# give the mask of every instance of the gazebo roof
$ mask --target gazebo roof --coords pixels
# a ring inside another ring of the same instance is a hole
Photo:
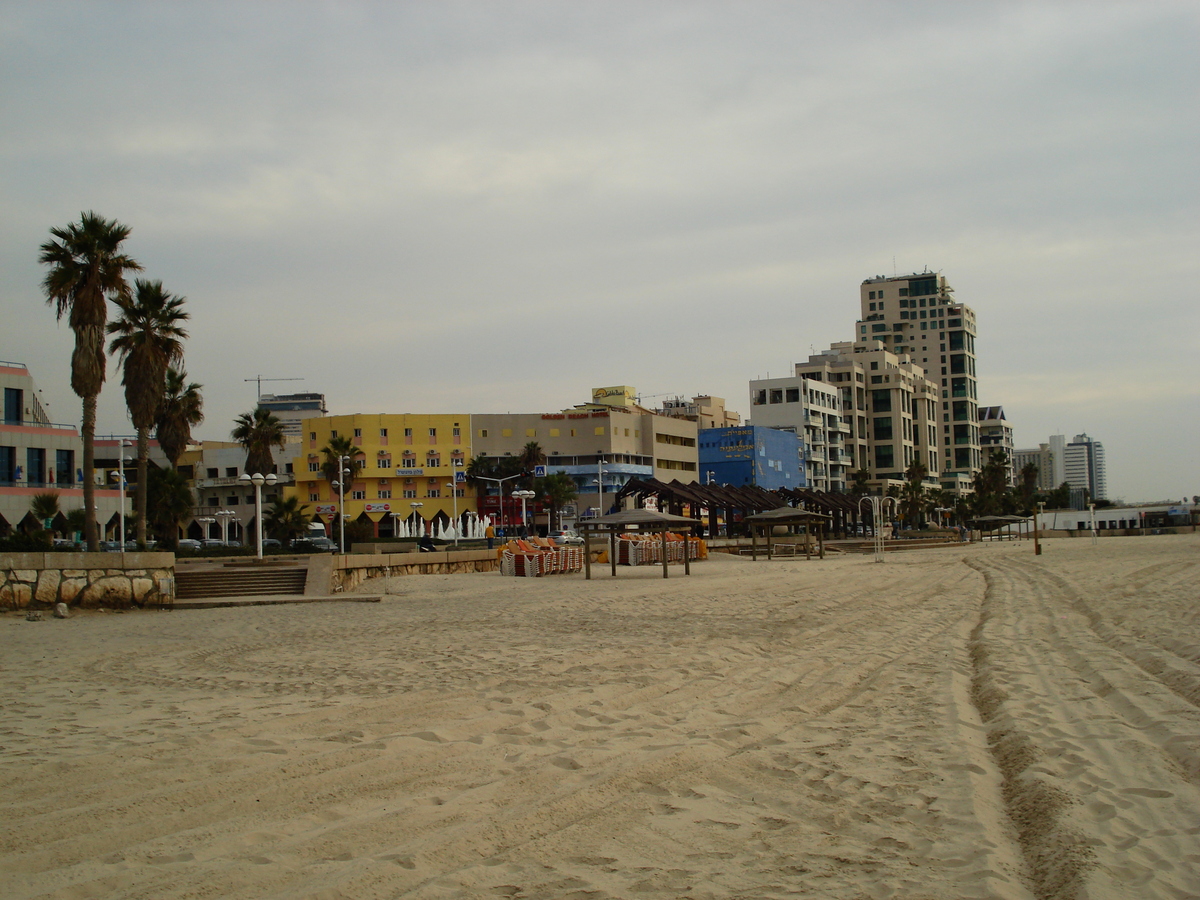
[[[792,507],[782,507],[745,517],[742,522],[750,524],[778,524],[798,522],[821,521],[829,521],[832,517],[826,514]]]
[[[648,529],[658,526],[662,531],[670,527],[689,527],[703,524],[700,520],[638,508],[640,509],[627,510],[592,519],[576,521],[576,528],[596,530],[603,528],[613,530],[624,527],[636,527]]]

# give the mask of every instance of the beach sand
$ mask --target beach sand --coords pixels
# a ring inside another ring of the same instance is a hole
[[[0,656],[6,688],[0,734],[0,896],[7,898],[776,898],[1186,898],[1200,895],[1200,538],[1186,535],[1049,541],[1039,558],[1028,541],[899,553],[878,564],[869,556],[753,562],[719,555],[665,581],[658,569],[620,569],[618,577],[514,579],[491,574],[394,578],[384,602],[168,612],[90,613],[32,624],[16,613],[0,616]]]

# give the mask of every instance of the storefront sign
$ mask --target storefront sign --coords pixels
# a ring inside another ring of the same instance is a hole
[[[397,468],[395,471],[397,477],[423,476],[423,469],[419,468]]]

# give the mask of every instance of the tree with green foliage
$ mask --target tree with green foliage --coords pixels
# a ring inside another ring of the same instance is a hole
[[[549,516],[548,523],[552,531],[554,522],[560,515],[562,508],[577,498],[577,487],[573,479],[565,473],[558,472],[535,480],[533,489],[539,501],[545,503],[549,508]]]
[[[122,381],[128,410],[137,434],[137,485],[135,499],[137,544],[144,547],[147,540],[147,477],[150,431],[154,426],[164,399],[168,366],[183,359],[183,341],[189,335],[180,325],[190,317],[183,309],[185,298],[168,294],[161,282],[138,279],[135,283],[135,295],[131,298],[117,298],[120,316],[108,325],[107,332],[114,336],[108,349],[119,356],[123,370]]]
[[[352,440],[348,436],[336,435],[331,437],[323,449],[324,461],[321,465],[321,471],[323,475],[331,484],[336,481],[340,481],[340,460],[344,457],[348,459],[345,467],[350,469],[350,475],[347,479],[348,483],[363,466],[363,461],[356,458],[361,454],[361,450],[353,444]]]
[[[856,499],[863,497],[869,493],[870,472],[865,468],[861,468],[854,471],[851,475],[851,479],[852,483],[850,493]]]
[[[161,546],[173,550],[178,547],[180,523],[184,521],[192,511],[194,500],[193,495],[183,475],[175,468],[160,469],[156,467],[148,469],[147,488],[149,525]]]
[[[301,504],[298,497],[290,496],[275,501],[265,515],[265,528],[269,535],[285,544],[308,533],[308,526],[312,517],[306,512],[309,506]]]
[[[272,448],[284,449],[286,442],[282,422],[267,409],[257,408],[255,410],[239,415],[230,435],[246,449],[248,455],[243,471],[248,474],[272,474],[274,467]]]
[[[60,513],[59,494],[53,491],[37,492],[32,497],[30,503],[30,514],[39,521],[39,526],[52,529],[53,525],[45,526],[47,521],[52,521]]]
[[[155,418],[155,432],[159,445],[174,468],[178,465],[178,461],[191,439],[191,429],[204,421],[202,385],[194,382],[188,384],[186,371],[181,367],[167,366],[163,395]]]
[[[903,489],[900,505],[901,514],[909,523],[911,527],[916,528],[920,523],[924,509],[925,494],[924,479],[928,472],[927,467],[918,459],[914,459],[905,472],[906,483]]]
[[[517,471],[526,473],[527,477],[525,487],[532,489],[533,483],[533,473],[536,466],[544,465],[546,461],[546,456],[539,444],[535,440],[525,444],[521,452],[516,458],[518,465]]]
[[[1048,509],[1069,509],[1071,504],[1070,500],[1071,488],[1069,483],[1065,481],[1056,488],[1046,493],[1045,498],[1045,502]]]
[[[50,267],[42,283],[48,304],[54,305],[59,321],[66,315],[75,337],[71,366],[71,389],[82,399],[83,497],[86,517],[84,532],[89,551],[99,551],[99,539],[96,520],[94,471],[95,431],[97,401],[106,377],[105,333],[108,320],[107,300],[128,298],[131,294],[126,275],[142,268],[133,258],[121,252],[121,246],[131,231],[130,227],[103,218],[94,212],[83,212],[78,223],[49,230],[55,239],[41,244],[39,262]]]
[[[1019,480],[1016,490],[1020,508],[1023,515],[1031,515],[1037,501],[1037,484],[1039,469],[1036,463],[1030,460],[1020,469]]]

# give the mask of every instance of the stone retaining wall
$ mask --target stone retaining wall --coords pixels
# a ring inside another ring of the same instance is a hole
[[[330,579],[330,591],[351,591],[369,578],[428,574],[456,574],[495,571],[499,566],[498,550],[475,550],[445,551],[387,554],[353,554],[334,557]]]
[[[170,606],[174,599],[174,554],[168,552],[121,553],[0,553],[0,609],[51,608],[58,602],[77,607],[126,609],[131,607]]]

